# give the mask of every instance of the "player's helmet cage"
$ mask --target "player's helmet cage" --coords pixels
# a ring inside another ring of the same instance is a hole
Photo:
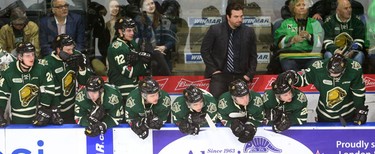
[[[229,91],[232,96],[239,97],[246,96],[244,95],[249,94],[249,90],[247,85],[246,82],[240,79],[238,79],[230,83],[229,87]]]
[[[18,44],[18,45],[16,49],[17,54],[21,54],[21,55],[28,52],[35,52],[35,50],[36,50],[34,45],[32,43],[28,42],[26,42]]]
[[[123,30],[127,28],[134,28],[136,25],[133,19],[126,17],[118,19],[117,19],[114,28],[115,26],[116,32],[118,29],[122,29]]]
[[[104,80],[99,76],[91,76],[87,81],[86,87],[87,91],[97,91],[101,90],[104,86]]]
[[[272,83],[272,89],[275,94],[283,94],[289,92],[292,88],[292,87],[288,82],[286,79],[282,79],[280,78],[276,80]]]
[[[203,95],[201,90],[193,85],[190,85],[190,86],[185,89],[184,88],[183,94],[186,102],[189,103],[195,103],[203,99]]]
[[[69,35],[65,34],[59,34],[61,35],[57,35],[54,40],[51,46],[54,49],[59,48],[63,48],[64,46],[68,46],[72,45],[76,46],[75,42],[74,41]]]
[[[336,74],[340,74],[345,71],[346,65],[346,60],[344,56],[340,54],[334,54],[336,55],[332,55],[334,56],[330,58],[328,63],[327,68],[330,73]]]
[[[138,88],[140,89],[141,93],[148,94],[153,94],[159,91],[160,89],[158,82],[151,78],[151,77],[147,77],[145,78],[139,82]]]

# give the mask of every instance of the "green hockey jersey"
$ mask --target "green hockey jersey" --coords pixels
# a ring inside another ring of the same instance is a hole
[[[323,25],[324,31],[325,31],[324,44],[324,49],[333,53],[338,47],[334,44],[334,40],[336,36],[343,32],[345,32],[349,34],[353,39],[353,43],[357,45],[359,47],[355,50],[363,50],[364,48],[364,43],[366,32],[365,26],[362,21],[358,17],[354,16],[351,17],[349,21],[345,22],[342,22],[335,14],[327,18]]]
[[[303,92],[298,89],[293,88],[292,93],[293,97],[291,102],[285,103],[279,100],[276,96],[273,90],[267,90],[265,91],[263,96],[264,108],[266,110],[276,109],[284,111],[288,116],[292,123],[292,125],[301,125],[307,122],[307,114],[308,116],[307,105],[308,101],[306,96]],[[270,121],[276,120],[274,119],[267,119]],[[271,123],[268,124],[272,124],[272,121]]]
[[[117,126],[123,119],[124,113],[123,106],[123,102],[121,94],[117,88],[113,85],[105,84],[104,86],[104,90],[101,94],[100,98],[99,98],[106,113],[102,121],[103,122],[107,125],[107,128],[112,128],[110,127]],[[88,118],[89,113],[94,109],[96,104],[90,99],[88,97],[86,88],[84,88],[79,91],[78,92],[75,98],[75,117],[76,123],[82,126],[87,126],[89,125]]]
[[[77,80],[80,85],[85,85],[90,75],[94,74],[87,69],[77,72],[72,69],[64,62],[57,56],[55,50],[49,55],[44,58],[48,63],[47,67],[48,67],[54,76],[55,88],[56,95],[55,100],[52,105],[59,106],[61,110],[61,115],[64,119],[64,122],[70,123],[74,122],[74,102],[75,102],[74,98],[76,94],[76,90]],[[79,51],[75,50],[72,54],[81,54]]]
[[[172,116],[172,123],[178,123],[187,119],[188,114],[194,111],[190,108],[189,108],[185,99],[184,96],[180,96],[175,99],[171,106]],[[210,93],[206,91],[201,89],[203,93],[203,100],[204,106],[203,104],[202,112],[208,114],[211,119],[213,123],[215,123],[217,118],[217,103],[215,98]],[[203,126],[207,126],[207,123],[203,125]]]
[[[148,65],[139,60],[133,67],[126,59],[127,55],[133,52],[138,52],[138,46],[135,41],[131,41],[127,43],[123,40],[118,37],[110,46],[108,49],[108,53],[107,57],[108,63],[108,74],[109,82],[117,86],[122,94],[124,100],[131,91],[136,88],[139,81],[139,76],[145,75]]]
[[[142,98],[141,93],[138,88],[137,88],[130,92],[126,101],[125,110],[125,118],[126,122],[130,123],[133,120],[140,120],[145,117],[146,111],[147,110],[151,110],[155,116],[156,115],[157,115],[159,119],[163,120],[163,122],[166,122],[168,118],[168,114],[170,113],[171,100],[169,95],[168,94],[168,93],[163,90],[159,90],[159,97],[158,102],[156,105],[152,105],[149,107],[145,104],[145,100]]]
[[[37,106],[41,105],[49,107],[55,95],[55,90],[54,79],[52,73],[46,67],[47,63],[43,60],[37,60],[37,58],[34,62],[33,67],[31,67],[29,72],[22,72],[19,61],[12,62],[4,67],[2,71],[2,76],[0,80],[0,108],[4,110],[8,101],[10,98],[11,114],[12,119],[11,123],[16,124],[31,124],[36,114]]]
[[[365,83],[364,83],[361,65],[357,62],[347,58],[346,67],[344,73],[341,77],[337,78],[332,78],[329,74],[327,67],[329,59],[316,61],[308,68],[302,71],[302,75],[298,75],[299,81],[294,85],[299,86],[305,86],[309,84],[313,84],[320,94],[319,99],[318,105],[316,110],[318,117],[322,118],[329,121],[339,121],[339,116],[346,117],[344,118],[351,117],[355,114],[355,109],[359,107],[363,107],[365,100]]]
[[[253,91],[250,91],[249,98],[249,103],[246,107],[242,107],[236,104],[233,99],[230,93],[231,92],[226,92],[220,96],[218,104],[218,117],[221,121],[224,126],[230,126],[234,118],[246,119],[247,120],[242,122],[246,123],[250,123],[257,127],[261,124],[264,118],[263,105],[263,103],[262,98],[260,94]]]

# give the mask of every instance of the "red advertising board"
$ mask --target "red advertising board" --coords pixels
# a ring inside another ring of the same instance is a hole
[[[181,94],[183,90],[187,87],[192,84],[198,87],[203,89],[208,90],[209,86],[209,83],[210,79],[203,78],[205,77],[203,76],[154,76],[154,80],[155,78],[159,83],[163,90],[167,91],[170,94]],[[271,89],[271,83],[276,79],[276,75],[256,75],[253,80],[253,81],[250,85],[249,83],[249,88],[257,92],[263,92],[266,90]],[[364,81],[366,85],[366,91],[369,92],[375,92],[375,74],[365,74],[364,77]],[[317,91],[313,85],[309,85],[309,86],[298,88],[305,92],[317,92]]]

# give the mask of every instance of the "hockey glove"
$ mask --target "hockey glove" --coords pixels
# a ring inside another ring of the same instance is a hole
[[[254,125],[250,124],[245,124],[244,127],[244,129],[241,133],[238,139],[240,142],[245,143],[246,143],[252,140],[254,137],[256,133],[257,129]]]
[[[148,137],[149,130],[143,121],[145,120],[136,121],[138,120],[133,120],[130,125],[131,125],[131,128],[133,132],[141,138],[144,139]]]
[[[281,73],[282,74],[278,77],[281,77],[282,81],[283,80],[289,81],[287,82],[291,85],[293,85],[298,82],[298,74],[293,70],[288,70],[288,71]]]
[[[243,123],[241,121],[237,119],[233,119],[230,127],[232,131],[233,134],[237,137],[239,137],[245,128]]]
[[[138,58],[138,53],[134,52],[130,52],[130,53],[125,55],[125,60],[126,64],[133,66],[135,66],[137,63],[139,59]]]
[[[156,129],[160,130],[160,129],[163,125],[163,121],[160,119],[155,115],[150,115],[149,117],[148,115],[146,122],[148,127],[152,129]]]
[[[151,62],[151,54],[147,52],[139,52],[138,54],[140,59],[143,63],[147,64]]]
[[[190,112],[188,115],[188,119],[190,123],[192,123],[196,124],[201,125],[206,123],[206,118],[205,120],[206,113],[200,112]]]
[[[180,122],[179,126],[179,130],[183,133],[191,135],[198,135],[200,130],[200,126],[197,124],[191,123],[186,120],[185,120],[181,122]]]
[[[100,122],[101,122],[105,115],[105,111],[102,105],[95,105],[95,107],[93,109],[89,114],[88,120],[90,124],[94,124]]]
[[[7,121],[4,117],[4,112],[1,108],[0,110],[0,127],[5,127],[7,125]]]
[[[274,132],[279,133],[286,130],[291,126],[291,122],[287,115],[284,113],[275,120],[273,125],[272,128]]]
[[[33,125],[40,126],[44,126],[48,124],[50,120],[51,116],[51,110],[44,106],[41,106],[41,107],[37,109],[37,111],[36,116],[32,122],[33,122]]]
[[[57,125],[62,125],[63,123],[63,119],[61,117],[60,113],[60,109],[58,107],[54,106],[51,107],[52,115],[51,120],[52,124]]]
[[[354,117],[353,122],[356,124],[361,125],[366,123],[367,119],[368,110],[368,106],[366,106],[368,105],[364,106],[360,108],[359,107],[356,111],[356,115]]]
[[[72,54],[74,55],[70,55],[68,59],[66,61],[67,64],[71,69],[76,71],[80,69],[79,68],[80,66],[82,70],[83,69],[85,68],[84,59],[82,54]]]
[[[93,137],[97,136],[101,134],[105,134],[107,129],[107,127],[105,123],[101,122],[97,123],[92,125],[91,124],[87,127],[85,129],[85,134],[90,137]]]

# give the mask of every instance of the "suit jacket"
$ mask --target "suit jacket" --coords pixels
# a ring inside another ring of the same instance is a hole
[[[51,16],[43,17],[40,21],[39,35],[41,47],[41,55],[44,56],[48,55],[54,50],[50,47],[54,39],[58,34],[57,26],[56,21],[54,16],[53,15]],[[85,26],[84,21],[80,15],[72,13],[69,13],[67,17],[66,24],[66,34],[67,34],[72,37],[76,44],[76,49],[80,51],[81,51],[86,48],[85,45],[86,40],[85,35]]]
[[[202,42],[201,50],[201,54],[203,59],[206,66],[205,73],[205,77],[211,77],[212,73],[219,70],[223,72],[225,65],[227,61],[227,52],[229,35],[228,32],[228,24],[226,20],[221,23],[216,25],[212,25],[209,29]],[[253,28],[248,27],[243,24],[239,28],[240,37],[241,43],[239,55],[240,59],[240,68],[236,68],[236,70],[239,70],[241,74],[245,74],[249,77],[251,81],[255,74],[257,63],[256,38],[256,36]]]

